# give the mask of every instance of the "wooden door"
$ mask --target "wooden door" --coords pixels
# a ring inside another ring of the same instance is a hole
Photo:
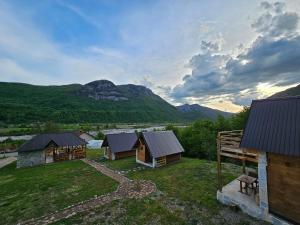
[[[275,154],[268,153],[268,188],[269,208],[270,212],[292,222],[300,223],[300,157],[294,157]]]

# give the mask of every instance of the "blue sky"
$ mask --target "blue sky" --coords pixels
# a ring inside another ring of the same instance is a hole
[[[300,3],[296,0],[289,0],[279,3],[274,1],[220,0],[201,1],[197,0],[160,0],[128,1],[96,0],[83,1],[77,0],[70,1],[62,0],[41,1],[1,0],[0,5],[0,81],[21,82],[45,85],[77,83],[83,84],[94,80],[108,79],[117,84],[133,83],[147,86],[173,104],[196,103],[228,111],[239,111],[242,105],[246,105],[254,98],[262,98],[300,83],[300,56],[299,19]]]

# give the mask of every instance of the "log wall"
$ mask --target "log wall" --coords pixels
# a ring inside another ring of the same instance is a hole
[[[127,157],[134,156],[136,155],[136,150],[132,150],[128,151],[115,153],[115,159],[119,159]]]
[[[181,159],[181,153],[179,153],[177,154],[167,155],[166,158],[166,162],[167,164],[170,163],[178,161]]]

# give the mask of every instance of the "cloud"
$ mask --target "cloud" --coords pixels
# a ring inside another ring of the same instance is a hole
[[[290,36],[297,35],[297,30],[299,18],[298,14],[294,12],[284,12],[285,4],[281,2],[277,2],[273,4],[267,3],[270,5],[267,7],[265,6],[266,2],[263,2],[262,5],[265,10],[266,8],[266,12],[261,15],[252,25],[252,28],[254,28],[256,32],[257,32],[264,36],[275,37],[286,37]]]
[[[189,65],[192,70],[191,74],[185,75],[183,79],[183,83],[175,87],[170,94],[173,98],[182,100],[191,97],[200,97],[213,95],[218,96],[225,94],[236,96],[233,101],[239,104],[249,102],[249,98],[254,98],[258,96],[254,88],[260,83],[268,83],[274,85],[289,85],[300,82],[300,37],[298,29],[298,24],[299,18],[298,14],[284,11],[285,3],[273,3],[263,2],[261,6],[265,11],[252,25],[253,29],[258,33],[258,37],[249,47],[245,49],[236,56],[229,54],[222,54],[219,47],[212,43],[203,42],[201,47],[202,51],[201,53],[192,57],[189,63]],[[242,91],[249,89],[247,100]]]

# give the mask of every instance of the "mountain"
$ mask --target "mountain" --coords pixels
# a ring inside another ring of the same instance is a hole
[[[83,85],[79,84],[75,84],[56,86],[42,86],[19,83],[12,83],[0,82],[0,121],[10,124],[52,121],[64,123],[90,122],[109,123],[159,122],[178,122],[189,121],[200,118],[216,118],[203,111],[203,115],[197,111],[192,113],[184,113],[174,106],[170,104],[147,88],[143,86],[130,84],[124,85],[116,85],[110,81],[106,80],[98,80]],[[208,111],[213,109],[205,108]]]
[[[296,96],[300,96],[300,85],[298,85],[298,86],[290,88],[284,91],[280,92],[277,93],[269,97],[270,98],[278,98],[283,97]]]
[[[206,118],[215,120],[219,114],[227,118],[233,115],[234,114],[230,113],[214,109],[208,108],[210,107],[205,107],[197,104],[193,104],[189,105],[190,104],[183,104],[185,105],[177,106],[177,108],[183,115],[186,119],[190,120],[194,120],[202,118]]]

